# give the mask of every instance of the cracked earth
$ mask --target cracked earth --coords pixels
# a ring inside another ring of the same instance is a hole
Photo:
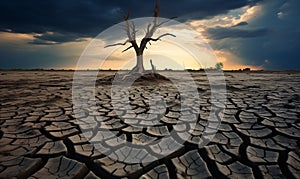
[[[147,179],[168,178],[300,178],[300,73],[225,73],[227,86],[226,109],[218,131],[212,140],[203,148],[198,147],[211,108],[210,89],[204,73],[192,73],[200,95],[200,107],[196,125],[189,124],[188,120],[194,116],[192,111],[180,111],[180,94],[167,83],[160,83],[145,86],[139,85],[131,87],[131,91],[128,99],[134,113],[127,114],[125,109],[118,109],[118,114],[123,113],[123,119],[118,116],[112,104],[110,89],[108,85],[98,85],[95,91],[95,95],[97,102],[97,115],[90,111],[84,111],[75,115],[72,103],[72,83],[73,71],[0,71],[0,178],[143,178]],[[144,148],[146,152],[137,154],[142,160],[148,154],[157,159],[151,162],[139,163],[128,163],[125,159],[129,153],[125,153],[123,140],[139,145],[153,144]],[[153,94],[158,94],[164,99],[165,109],[158,108],[154,110],[149,107],[149,99],[153,98]],[[176,133],[178,141],[155,143],[158,140],[170,135],[171,131]],[[115,151],[107,151],[115,157],[110,157],[104,154],[109,147],[114,147]],[[143,114],[152,114],[147,116],[147,120],[140,120]],[[88,103],[90,99],[84,96],[78,96]],[[99,78],[109,75],[109,72],[103,72]],[[184,124],[179,118],[186,115]],[[102,150],[94,145],[101,144]],[[186,131],[190,136],[185,139]],[[108,132],[100,129],[104,127]]]

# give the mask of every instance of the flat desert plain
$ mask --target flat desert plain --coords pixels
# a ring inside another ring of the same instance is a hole
[[[131,115],[127,114],[124,107],[116,108],[112,102],[110,86],[106,84],[97,83],[94,91],[95,103],[93,110],[89,110],[91,99],[84,95],[75,96],[87,104],[85,108],[79,110],[74,107],[72,94],[73,71],[0,71],[0,178],[151,178],[294,178],[300,178],[300,72],[258,72],[241,73],[225,72],[226,86],[227,91],[225,109],[215,111],[217,116],[222,112],[218,119],[222,120],[213,138],[204,147],[199,147],[199,143],[206,139],[203,133],[207,126],[209,113],[213,105],[211,101],[212,95],[204,72],[191,72],[199,93],[199,112],[196,116],[196,123],[192,125],[188,121],[190,117],[179,119],[183,116],[194,116],[189,110],[181,110],[181,94],[168,83],[150,83],[131,86],[127,100],[131,109]],[[127,146],[124,141],[137,145],[145,145],[143,152],[132,154],[133,150],[125,150]],[[140,156],[141,163],[127,162],[130,156]],[[165,142],[159,143],[155,142],[174,134],[172,143]],[[98,79],[112,74],[112,72],[99,72]],[[152,114],[152,119],[140,118],[144,114]],[[158,109],[150,108],[157,105],[150,99],[157,99]],[[149,156],[154,160],[147,162],[142,162]],[[125,113],[126,117],[120,118],[120,112]],[[180,72],[168,72],[175,76]],[[181,134],[190,134],[187,139]],[[82,89],[89,86],[85,84]]]

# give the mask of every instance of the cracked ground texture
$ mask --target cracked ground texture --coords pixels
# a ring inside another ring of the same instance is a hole
[[[198,143],[207,121],[207,117],[211,107],[209,87],[204,73],[192,73],[200,94],[200,114],[195,125],[182,124],[176,125],[180,116],[187,115],[193,116],[187,111],[182,112],[179,105],[180,101],[178,92],[170,90],[167,83],[153,86],[132,86],[129,98],[134,113],[128,114],[122,121],[115,112],[111,104],[110,91],[108,85],[99,85],[96,89],[97,109],[101,119],[94,114],[88,113],[77,114],[77,120],[72,107],[72,71],[0,71],[0,178],[142,178],[146,179],[165,178],[300,178],[300,73],[225,73],[227,88],[227,99],[223,119],[218,131],[213,139],[204,148],[198,148]],[[144,164],[122,162],[122,158],[127,156],[121,151],[124,147],[121,140],[117,140],[116,136],[134,144],[146,144],[157,140],[169,135],[174,130],[177,134],[180,141],[182,131],[189,131],[190,137],[183,143],[172,142],[172,145],[177,145],[178,149],[168,155],[164,155],[162,148],[172,148],[167,141],[161,145],[154,145],[145,149],[147,153],[159,154],[163,156],[158,160]],[[94,140],[105,140],[105,145],[114,146],[119,150],[112,151],[120,161],[104,155],[106,147],[102,146],[104,150],[98,150],[89,142]],[[158,92],[164,99],[167,109],[157,109],[153,111],[149,108],[149,97]],[[157,120],[139,120],[137,116],[146,113],[154,115],[153,119],[157,118],[157,114],[161,114],[161,110],[165,113]],[[102,122],[110,133],[101,132]],[[83,123],[87,118],[94,123],[85,125]],[[109,71],[102,73],[99,78],[110,75]],[[82,100],[90,101],[82,95]]]

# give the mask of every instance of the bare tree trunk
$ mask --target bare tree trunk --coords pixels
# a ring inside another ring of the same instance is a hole
[[[144,55],[138,55],[137,58],[137,65],[136,63],[137,71],[140,73],[144,73],[143,57],[143,56]]]
[[[129,74],[134,73],[144,73],[145,69],[144,70],[143,59],[143,53],[138,51],[136,53],[136,64],[134,68],[129,72]]]

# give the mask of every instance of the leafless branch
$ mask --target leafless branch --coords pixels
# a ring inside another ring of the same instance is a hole
[[[129,21],[127,20],[125,21],[126,25],[125,23],[126,30],[125,28],[126,32],[126,33],[128,37],[129,41],[132,41],[133,39],[132,35],[130,31],[131,28],[130,27]]]
[[[134,22],[131,22],[131,29],[132,33],[131,31],[132,37],[132,39],[136,39],[136,34],[137,30],[136,32],[136,27]],[[129,28],[130,28],[130,27],[129,26]]]
[[[129,18],[130,14],[130,10],[128,10],[127,14],[122,10],[121,9],[120,14],[124,21],[127,21]]]
[[[155,18],[159,17],[160,5],[160,0],[156,0],[156,3],[154,11],[154,17],[157,17]]]
[[[134,47],[133,45],[129,47],[122,51],[123,52],[125,52],[130,49]]]
[[[132,20],[131,25],[131,27],[134,32],[135,29],[135,24]]]
[[[104,48],[115,46],[122,45],[122,46],[126,45],[129,41],[130,40],[127,40],[123,43],[118,43],[105,46]]]
[[[157,28],[166,23],[172,20],[173,19],[177,18],[176,17],[172,17],[172,18],[166,20],[156,25],[156,29]]]
[[[176,37],[176,36],[170,33],[166,33],[166,34],[161,35],[158,37],[154,39],[152,38],[150,38],[150,40],[155,41],[157,41],[161,39],[161,38],[165,36],[169,36]]]

